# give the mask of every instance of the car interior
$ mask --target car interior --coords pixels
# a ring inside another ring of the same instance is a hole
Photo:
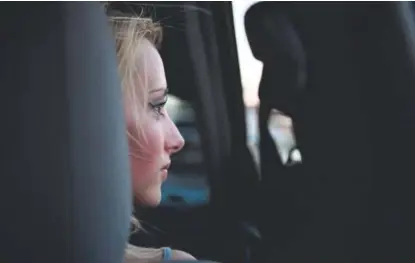
[[[411,152],[415,147],[415,31],[414,6],[412,2],[256,2],[245,12],[244,25],[251,52],[264,65],[258,91],[260,102],[257,112],[259,136],[257,161],[247,144],[247,125],[235,31],[232,2],[177,1],[111,2],[109,7],[133,15],[146,13],[164,26],[164,36],[160,52],[165,65],[174,120],[187,142],[185,148],[174,157],[169,179],[163,187],[163,201],[157,208],[132,207],[127,145],[115,51],[103,4],[98,2],[3,2],[0,9],[0,42],[1,132],[0,223],[1,231],[0,262],[17,263],[37,262],[120,263],[130,234],[129,224],[132,211],[136,212],[144,229],[130,237],[131,244],[148,247],[167,246],[189,252],[199,260],[229,263],[312,262],[413,262],[415,229],[411,203],[415,200],[414,181],[415,168]],[[291,117],[296,147],[290,150],[289,156],[301,155],[301,161],[283,161],[269,125],[274,110]]]

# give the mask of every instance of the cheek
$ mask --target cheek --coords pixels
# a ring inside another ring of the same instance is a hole
[[[128,141],[130,154],[130,158],[132,177],[134,188],[140,187],[145,187],[152,183],[156,178],[157,173],[162,165],[162,159],[164,147],[163,146],[163,136],[161,130],[155,122],[150,120],[145,123],[143,133],[143,137],[137,137],[135,125],[129,125],[128,129],[129,133],[135,138],[129,138]]]

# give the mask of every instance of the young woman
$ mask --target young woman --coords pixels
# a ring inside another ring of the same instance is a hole
[[[165,110],[164,106],[167,101],[167,85],[163,62],[157,49],[161,39],[161,27],[147,18],[125,16],[121,14],[109,15],[109,20],[116,42],[116,49],[118,60],[118,70],[121,78],[125,109],[125,114],[129,146],[132,177],[132,184],[135,201],[148,206],[157,206],[161,199],[161,185],[167,178],[171,155],[181,150],[184,144],[183,138]],[[193,256],[185,252],[166,248],[145,248],[128,245],[124,262],[132,263],[151,262],[158,262],[162,260],[194,260]],[[132,221],[138,228],[138,222],[133,216]]]

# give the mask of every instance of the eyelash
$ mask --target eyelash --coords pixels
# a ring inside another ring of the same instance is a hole
[[[164,116],[163,112],[162,111],[162,110],[167,102],[168,101],[166,101],[156,104],[155,105],[150,103],[149,105],[152,111],[154,111],[156,114],[156,118],[159,118],[160,116]]]

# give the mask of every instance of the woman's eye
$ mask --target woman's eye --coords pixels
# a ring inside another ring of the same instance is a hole
[[[162,111],[163,107],[161,106],[158,106],[154,107],[154,111],[157,113],[155,114],[162,115]]]
[[[163,102],[155,104],[150,103],[150,107],[153,112],[155,113],[157,118],[158,118],[164,115],[163,111],[164,107],[164,106],[166,103],[166,101],[163,101]]]

